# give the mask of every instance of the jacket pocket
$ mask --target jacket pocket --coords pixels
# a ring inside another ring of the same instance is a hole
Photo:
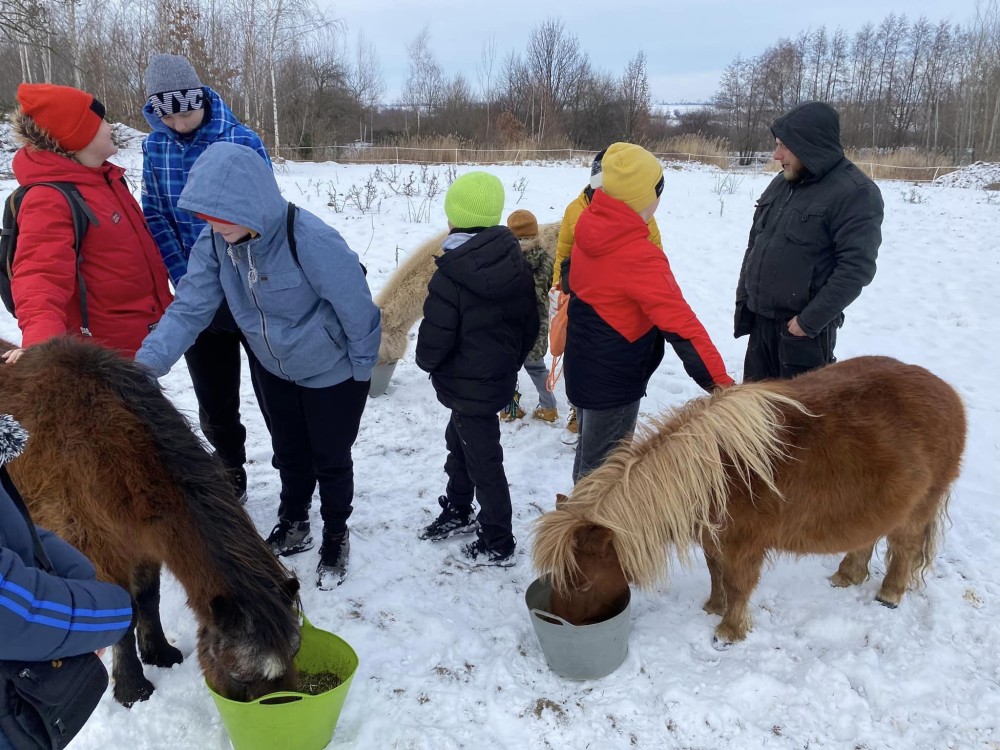
[[[797,245],[808,245],[813,246],[824,245],[829,241],[824,220],[826,208],[822,206],[809,206],[802,210],[790,207],[788,211],[788,217],[786,227],[786,236],[789,241]]]
[[[814,337],[793,335],[787,329],[783,329],[780,334],[779,345],[779,361],[782,377],[790,377],[796,374],[820,367],[826,363],[826,355],[823,344],[825,331]]]

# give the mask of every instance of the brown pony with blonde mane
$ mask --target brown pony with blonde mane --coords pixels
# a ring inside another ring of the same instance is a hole
[[[552,612],[575,624],[599,622],[619,612],[630,582],[647,589],[666,577],[670,550],[685,564],[694,545],[702,545],[711,578],[711,593],[703,609],[723,617],[714,633],[719,647],[744,639],[753,625],[747,602],[758,582],[763,562],[774,553],[847,553],[830,582],[838,587],[865,582],[874,545],[882,537],[888,537],[887,571],[876,599],[892,608],[931,565],[950,488],[959,473],[966,432],[965,410],[955,389],[925,369],[885,357],[857,357],[787,380],[745,384],[691,402],[657,421],[649,432],[622,446],[536,523],[533,556],[535,567],[553,583]]]
[[[187,591],[188,602],[198,622],[198,657],[207,682],[218,693],[233,700],[252,700],[273,691],[295,689],[297,677],[292,660],[300,642],[297,580],[278,562],[239,503],[220,463],[209,453],[183,417],[138,365],[98,346],[66,337],[28,348],[17,364],[0,364],[0,410],[13,415],[30,434],[23,454],[9,465],[10,473],[25,499],[35,522],[65,538],[92,560],[100,577],[132,592],[137,622],[114,648],[114,697],[126,706],[148,698],[155,688],[144,675],[135,646],[144,663],[167,668],[182,661],[182,653],[165,639],[159,617],[160,567],[165,563]],[[0,351],[14,347],[0,341]]]

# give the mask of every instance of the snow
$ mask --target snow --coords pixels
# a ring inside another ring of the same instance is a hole
[[[534,575],[528,557],[531,523],[571,486],[572,447],[563,444],[561,427],[527,419],[501,427],[520,553],[515,568],[466,570],[448,561],[461,542],[418,541],[417,531],[434,517],[444,485],[444,429],[448,415],[412,358],[416,328],[385,396],[369,401],[355,450],[356,494],[349,579],[335,592],[319,592],[313,585],[316,550],[287,560],[303,582],[303,607],[313,623],[345,638],[360,655],[360,665],[330,748],[433,748],[716,748],[999,749],[1000,743],[1000,547],[1000,505],[997,374],[1000,208],[983,189],[882,182],[886,216],[878,275],[848,312],[837,347],[840,358],[879,352],[926,366],[956,386],[969,409],[970,431],[963,471],[953,493],[949,527],[924,591],[910,592],[894,612],[872,601],[884,570],[884,546],[876,554],[872,579],[857,589],[833,589],[824,579],[836,569],[838,556],[781,557],[766,571],[750,602],[757,625],[746,641],[721,654],[710,646],[716,619],[700,610],[710,588],[704,564],[676,569],[669,584],[654,592],[633,592],[629,654],[620,669],[603,680],[574,683],[558,678],[546,667],[522,598]],[[734,290],[753,209],[770,176],[748,173],[731,195],[719,191],[719,172],[708,167],[670,167],[657,217],[677,280],[738,379],[746,342],[731,338]],[[162,605],[163,627],[187,659],[172,670],[145,668],[157,689],[151,699],[126,711],[107,694],[72,748],[228,749],[228,739],[197,667],[195,623],[175,580],[165,578]],[[402,196],[382,196],[378,215],[328,208],[330,187],[342,194],[367,182],[374,166],[286,163],[277,169],[284,195],[334,225],[361,255],[376,293],[407,253],[444,228],[443,192],[428,203],[430,223],[407,220],[416,213]],[[556,221],[588,179],[585,166],[489,167],[508,187],[508,209],[529,208],[542,223]],[[250,455],[248,510],[262,535],[274,524],[279,489],[265,430],[247,377],[242,389]],[[640,420],[701,394],[669,350],[643,401]],[[194,419],[198,410],[183,363],[162,380],[169,396]],[[134,148],[116,158],[137,176],[142,158]],[[3,313],[0,336],[18,341],[16,323]],[[536,405],[528,378],[521,375],[526,406]],[[446,166],[429,168],[446,185]],[[559,388],[559,410],[565,416],[565,395]],[[526,182],[521,200],[514,185]]]

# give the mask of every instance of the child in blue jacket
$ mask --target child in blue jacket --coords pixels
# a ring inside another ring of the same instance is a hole
[[[36,531],[43,549],[53,566],[53,573],[42,569],[35,560],[34,541],[27,520],[4,487],[0,484],[0,634],[0,660],[45,661],[97,651],[117,643],[130,627],[132,616],[130,593],[115,584],[95,580],[95,568],[83,554],[51,532],[39,527]],[[0,466],[20,455],[27,437],[26,431],[9,415],[0,415]],[[12,746],[0,730],[0,749]]]
[[[309,518],[310,501],[318,482],[324,528],[316,579],[318,587],[328,589],[344,581],[349,550],[347,520],[352,511],[353,487],[352,445],[356,439],[381,338],[380,312],[372,300],[360,261],[336,230],[314,215],[292,206],[282,197],[271,170],[252,148],[223,142],[211,144],[193,167],[177,205],[202,217],[208,224],[195,244],[174,299],[156,329],[147,336],[135,359],[158,377],[166,373],[209,323],[225,300],[256,358],[252,364],[272,436],[273,463],[282,479],[278,521],[267,540],[277,555],[294,555],[313,547]]]

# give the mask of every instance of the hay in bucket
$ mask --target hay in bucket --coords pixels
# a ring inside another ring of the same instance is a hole
[[[295,657],[295,666],[301,676],[306,676],[303,692],[283,692],[273,693],[248,703],[229,700],[219,695],[209,688],[235,750],[321,750],[329,744],[358,666],[358,657],[349,644],[334,634],[315,627],[303,616],[300,648]],[[311,695],[310,686],[321,691]],[[324,690],[323,685],[334,685]]]

